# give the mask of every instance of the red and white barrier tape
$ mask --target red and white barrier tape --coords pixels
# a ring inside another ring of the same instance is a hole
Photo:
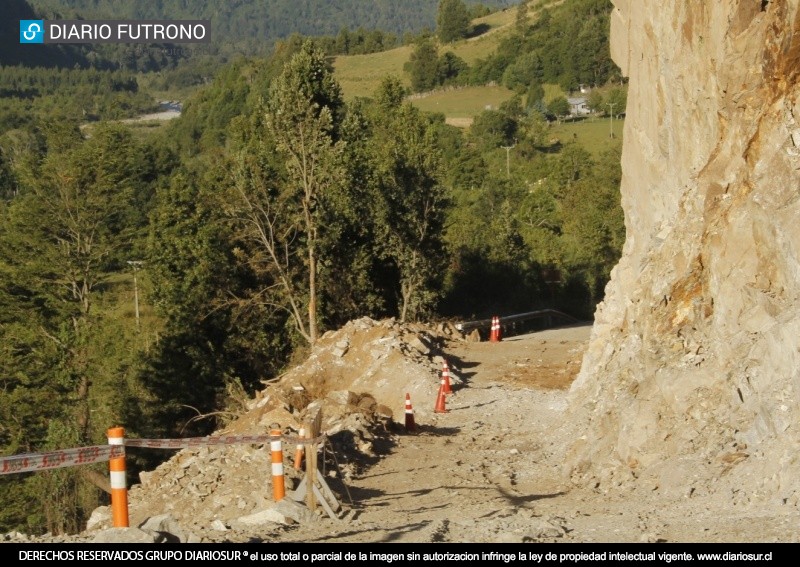
[[[231,436],[220,436],[178,439],[124,439],[124,445],[103,445],[69,449],[44,453],[31,453],[0,458],[0,475],[45,470],[90,464],[124,456],[126,447],[170,449],[189,448],[212,445],[239,444],[266,444],[279,439],[288,443],[307,444],[317,444],[323,442],[326,436],[322,435],[308,439],[296,436],[244,435],[235,435]]]
[[[125,452],[124,446],[102,445],[62,450],[44,453],[35,453],[18,455],[7,457],[0,457],[0,475],[46,470],[95,463],[123,456]]]
[[[200,446],[234,444],[266,444],[278,440],[288,443],[307,444],[316,444],[324,441],[325,435],[307,439],[296,436],[283,435],[279,436],[261,435],[233,435],[231,436],[219,436],[177,439],[125,439],[125,446],[132,447],[170,449],[185,448],[191,448]]]

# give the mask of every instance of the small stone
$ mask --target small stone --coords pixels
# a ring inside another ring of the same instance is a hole
[[[111,528],[100,532],[93,538],[92,543],[138,543],[151,544],[156,543],[156,537],[152,534],[138,528]]]
[[[248,526],[256,526],[275,523],[286,525],[292,525],[294,522],[291,518],[277,510],[273,509],[267,509],[245,516],[239,517],[236,521],[236,523]]]
[[[111,509],[107,506],[95,508],[91,514],[87,522],[86,529],[88,531],[98,530],[110,526],[111,522]]]

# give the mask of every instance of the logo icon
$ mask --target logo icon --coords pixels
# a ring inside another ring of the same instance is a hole
[[[44,20],[20,20],[20,44],[31,43],[44,43]]]

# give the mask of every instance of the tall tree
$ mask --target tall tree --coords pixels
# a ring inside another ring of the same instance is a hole
[[[238,213],[248,228],[249,238],[259,244],[270,278],[267,284],[281,290],[279,301],[291,316],[300,335],[310,344],[315,343],[319,335],[320,261],[320,246],[325,228],[323,221],[328,194],[343,180],[342,154],[344,145],[337,137],[343,111],[342,94],[322,51],[306,41],[300,51],[294,55],[270,87],[268,100],[263,110],[263,131],[256,133],[255,144],[240,157],[236,186],[241,206]],[[265,154],[271,146],[282,159],[284,164],[267,165],[269,160]]]
[[[159,313],[165,321],[158,344],[148,355],[142,378],[150,396],[158,400],[157,404],[141,403],[141,414],[154,431],[173,435],[188,432],[203,435],[213,431],[213,423],[190,421],[199,413],[206,414],[217,410],[225,380],[234,376],[245,381],[255,381],[262,376],[254,376],[235,362],[250,358],[253,352],[265,347],[267,341],[253,341],[249,348],[231,348],[228,343],[238,341],[249,332],[249,327],[240,320],[236,326],[232,322],[233,305],[225,302],[248,281],[246,270],[237,270],[231,250],[235,245],[223,212],[224,199],[220,189],[227,179],[209,163],[194,160],[173,172],[168,182],[159,188],[157,203],[152,216],[146,269],[154,284],[152,298]],[[187,423],[193,426],[187,431]]]
[[[376,97],[381,103],[372,143],[375,154],[374,162],[377,193],[374,205],[374,216],[382,254],[393,262],[399,272],[400,304],[400,319],[404,320],[422,315],[434,305],[443,272],[443,228],[446,209],[446,192],[440,181],[441,171],[441,156],[436,144],[435,130],[410,103],[404,103],[395,95],[401,88],[397,79],[385,79]]]
[[[437,82],[441,84],[451,84],[459,80],[459,76],[467,70],[468,66],[466,62],[451,51],[446,51],[437,62]]]
[[[488,150],[513,144],[518,129],[518,125],[517,121],[506,113],[500,110],[485,110],[476,116],[470,128],[470,136],[481,149]]]
[[[437,34],[440,40],[444,43],[450,43],[466,37],[469,30],[470,21],[467,9],[462,0],[440,0],[437,13]]]
[[[606,104],[609,115],[613,112],[615,117],[626,112],[627,101],[627,88],[619,87],[614,87],[608,94]]]
[[[561,119],[569,115],[571,107],[569,102],[565,96],[558,96],[551,100],[547,105],[548,112],[560,122]]]
[[[593,88],[589,94],[587,98],[587,105],[589,109],[593,112],[601,112],[605,110],[605,101],[602,92],[595,88]]]
[[[610,277],[611,270],[619,260],[625,237],[624,217],[620,203],[619,187],[620,179],[620,147],[616,145],[605,151],[602,157],[603,162],[585,179],[580,180],[569,187],[563,199],[564,215],[564,237],[566,249],[566,264],[584,280],[592,303],[602,298],[604,288]]]
[[[416,45],[410,56],[409,60],[404,67],[406,71],[410,74],[412,91],[417,92],[422,92],[427,91],[435,87],[439,81],[439,66],[438,51],[436,46],[433,41],[427,38],[423,38]]]

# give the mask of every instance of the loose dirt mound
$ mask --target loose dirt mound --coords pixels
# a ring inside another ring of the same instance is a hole
[[[338,331],[326,333],[317,343],[304,363],[292,369],[258,394],[249,405],[249,411],[220,433],[226,435],[264,435],[277,424],[286,434],[298,434],[309,404],[322,408],[322,430],[328,437],[328,460],[325,464],[341,488],[347,490],[341,481],[348,482],[378,460],[378,454],[394,442],[390,439],[404,420],[406,393],[414,400],[433,400],[438,392],[445,344],[462,340],[457,331],[446,323],[433,327],[364,318],[351,322]],[[153,472],[142,474],[141,483],[130,490],[131,525],[137,525],[150,516],[168,514],[180,525],[190,526],[192,534],[207,540],[220,539],[217,533],[206,533],[213,525],[247,531],[246,518],[273,505],[269,474],[271,464],[269,452],[259,447],[236,445],[183,450]],[[300,474],[292,468],[293,446],[284,449],[289,489],[300,483]],[[424,420],[433,416],[433,403],[415,409],[416,419]],[[457,367],[451,370],[451,385],[457,388],[462,383]],[[108,527],[108,519],[98,513],[96,527]],[[241,536],[226,534],[234,539]]]

